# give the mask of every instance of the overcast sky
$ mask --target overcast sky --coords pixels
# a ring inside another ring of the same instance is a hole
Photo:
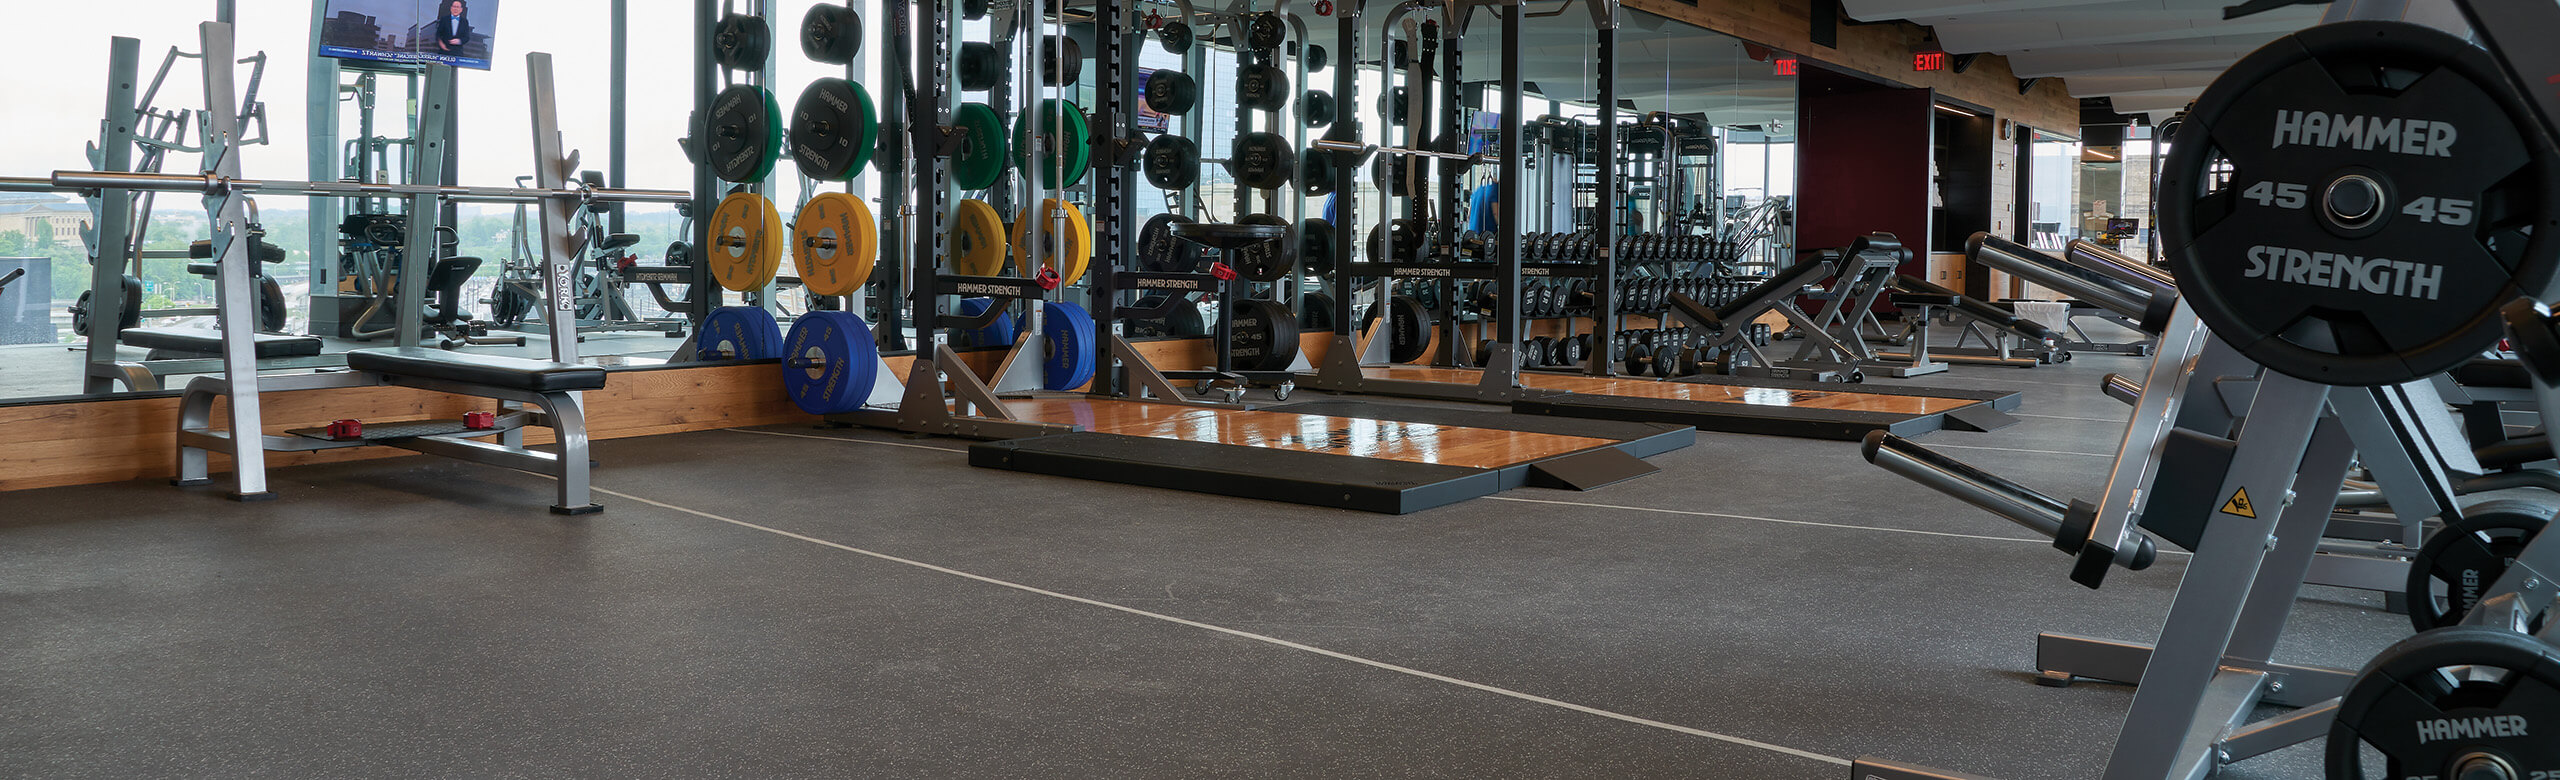
[[[198,50],[197,24],[213,16],[213,0],[109,0],[102,2],[10,2],[12,27],[22,32],[0,51],[0,67],[12,76],[0,82],[0,105],[10,106],[8,122],[0,123],[0,175],[39,176],[56,169],[88,167],[83,150],[98,137],[111,34],[141,39],[144,83],[170,47]],[[460,72],[462,156],[458,179],[466,184],[506,184],[530,172],[530,117],[526,95],[525,53],[538,50],[554,54],[563,129],[569,148],[583,150],[586,167],[604,169],[607,138],[606,96],[608,3],[604,0],[500,0],[492,70]],[[688,189],[691,175],[673,140],[682,135],[690,101],[691,20],[689,0],[631,0],[631,42],[630,173],[634,186]],[[306,179],[306,80],[311,52],[311,3],[304,0],[238,0],[240,53],[265,52],[271,57],[260,92],[269,112],[271,144],[248,149],[243,161],[246,176]],[[183,61],[164,89],[160,105],[201,107],[200,70]],[[795,26],[804,2],[784,2]],[[198,165],[190,155],[175,166],[192,170]],[[782,59],[800,59],[794,46]],[[492,3],[478,0],[475,15]],[[385,120],[401,115],[385,108]]]

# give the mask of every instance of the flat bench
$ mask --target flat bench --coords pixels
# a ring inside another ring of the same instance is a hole
[[[209,327],[143,327],[125,329],[119,332],[119,341],[128,345],[153,350],[148,359],[218,356],[222,351],[221,332]],[[257,333],[252,336],[254,356],[261,359],[316,356],[322,351],[323,341],[317,337],[262,333]]]
[[[1889,301],[1906,314],[1900,332],[1889,336],[1887,342],[1902,345],[1910,359],[2026,367],[2069,360],[2069,353],[2063,346],[2064,336],[2034,321],[2018,315],[2012,307],[1975,298],[1912,276],[1896,275]],[[1960,330],[1953,344],[1941,348],[1930,343],[1928,325],[1942,310]],[[1967,346],[1971,341],[1980,341],[1979,346]]]
[[[1775,312],[1786,318],[1796,331],[1818,340],[1831,340],[1830,335],[1795,302],[1809,287],[1832,276],[1835,266],[1828,258],[1816,257],[1795,264],[1766,279],[1722,307],[1710,307],[1683,292],[1668,296],[1668,317],[1686,320],[1709,332],[1706,348],[1711,353],[1729,356],[1747,354],[1752,358],[1749,366],[1739,366],[1729,357],[1723,361],[1724,372],[1783,378],[1811,378],[1819,381],[1854,380],[1857,372],[1834,367],[1799,368],[1782,366],[1750,338],[1750,324],[1761,316]]]
[[[258,377],[262,390],[288,391],[354,387],[399,386],[500,401],[500,408],[486,428],[415,426],[420,434],[364,437],[259,434],[250,439],[212,426],[214,400],[230,395],[228,380],[218,376],[199,377],[189,383],[182,398],[179,434],[178,485],[210,483],[208,453],[255,445],[267,451],[304,451],[361,446],[389,446],[555,477],[559,502],[551,508],[557,514],[586,514],[602,510],[591,501],[589,444],[579,392],[604,388],[608,376],[601,368],[553,361],[458,352],[422,347],[354,350],[346,354],[348,370]],[[552,451],[534,450],[524,444],[524,427],[550,427],[557,437]],[[404,427],[416,421],[372,421],[368,427]],[[244,501],[268,497],[263,491],[239,495]],[[236,402],[254,404],[254,396]]]

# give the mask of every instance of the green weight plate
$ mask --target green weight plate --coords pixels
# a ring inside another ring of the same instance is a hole
[[[1037,113],[1026,112],[1017,117],[1013,141],[1018,164],[1026,171],[1035,167],[1031,158],[1033,118],[1037,117],[1038,129],[1044,137],[1056,134],[1044,143],[1047,163],[1039,166],[1043,186],[1050,188],[1071,187],[1080,181],[1090,166],[1092,149],[1083,111],[1069,100],[1052,98],[1045,100]]]
[[[959,151],[952,157],[951,172],[957,186],[964,190],[982,190],[995,186],[1001,179],[1009,164],[1002,119],[993,108],[981,103],[966,103],[955,112],[954,125],[963,129],[965,135]]]

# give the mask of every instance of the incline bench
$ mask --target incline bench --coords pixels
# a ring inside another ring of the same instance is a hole
[[[215,429],[212,424],[214,400],[232,396],[225,377],[199,376],[186,386],[181,405],[177,485],[209,484],[209,451],[230,452],[234,445],[262,447],[265,451],[304,451],[382,445],[553,476],[558,480],[558,501],[552,512],[573,515],[602,511],[590,500],[588,436],[578,392],[603,388],[606,372],[596,367],[541,360],[455,352],[422,347],[356,350],[346,353],[348,370],[258,377],[261,392],[385,386],[399,386],[501,401],[499,412],[485,417],[475,414],[463,420],[417,420],[291,430],[284,435],[249,433],[256,438],[237,442],[240,432]],[[553,453],[524,446],[524,427],[551,427],[557,438]],[[258,403],[255,395],[230,398],[235,403]],[[263,492],[238,498],[251,501],[273,497]],[[498,442],[475,441],[494,436]]]
[[[1914,277],[1897,274],[1890,297],[1891,303],[1905,312],[1903,329],[1892,341],[1908,348],[1904,355],[1890,355],[1918,363],[1937,361],[2028,367],[2068,360],[2071,354],[2062,347],[2064,336],[2020,316],[2010,307],[1974,298]],[[1942,311],[1959,329],[1954,345],[1934,348],[1929,342],[1928,325]],[[1970,339],[1982,342],[1980,347],[1965,346]]]
[[[1778,312],[1810,339],[1828,339],[1832,337],[1794,302],[1810,286],[1831,276],[1834,266],[1829,260],[1817,257],[1782,270],[1721,307],[1711,308],[1684,293],[1673,293],[1668,299],[1670,316],[1688,320],[1710,333],[1705,347],[1710,354],[1725,355],[1725,372],[1780,378],[1801,378],[1819,381],[1856,381],[1855,372],[1835,369],[1806,371],[1775,365],[1763,349],[1750,338],[1751,323],[1766,313]],[[1752,366],[1738,366],[1731,356],[1743,353],[1750,355]]]

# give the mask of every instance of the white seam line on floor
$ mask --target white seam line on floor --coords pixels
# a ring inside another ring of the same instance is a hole
[[[732,428],[720,430],[738,433],[842,442],[869,444],[956,453],[966,453],[965,449],[935,447],[922,445],[854,438],[775,432]]]
[[[1987,376],[1969,376],[1951,377],[1952,378],[1971,380],[2060,387],[2068,387],[2086,389],[2097,389],[2101,387],[2100,382],[2074,383],[2049,382],[2030,380],[2026,380]],[[1940,388],[1944,389],[1969,389],[1967,388]]]
[[[602,488],[593,488],[594,492],[887,561],[1040,595],[1224,634],[1435,681],[1573,711],[1848,767],[1852,762],[1845,759],[1740,737],[1624,714],[1397,665],[1296,642],[1035,587],[860,548]]]
[[[2113,453],[2094,453],[2071,451],[2060,451],[1968,445],[1947,444],[1931,442],[1924,445],[1930,449],[1946,448],[2061,455],[2107,458],[2116,458]]]

